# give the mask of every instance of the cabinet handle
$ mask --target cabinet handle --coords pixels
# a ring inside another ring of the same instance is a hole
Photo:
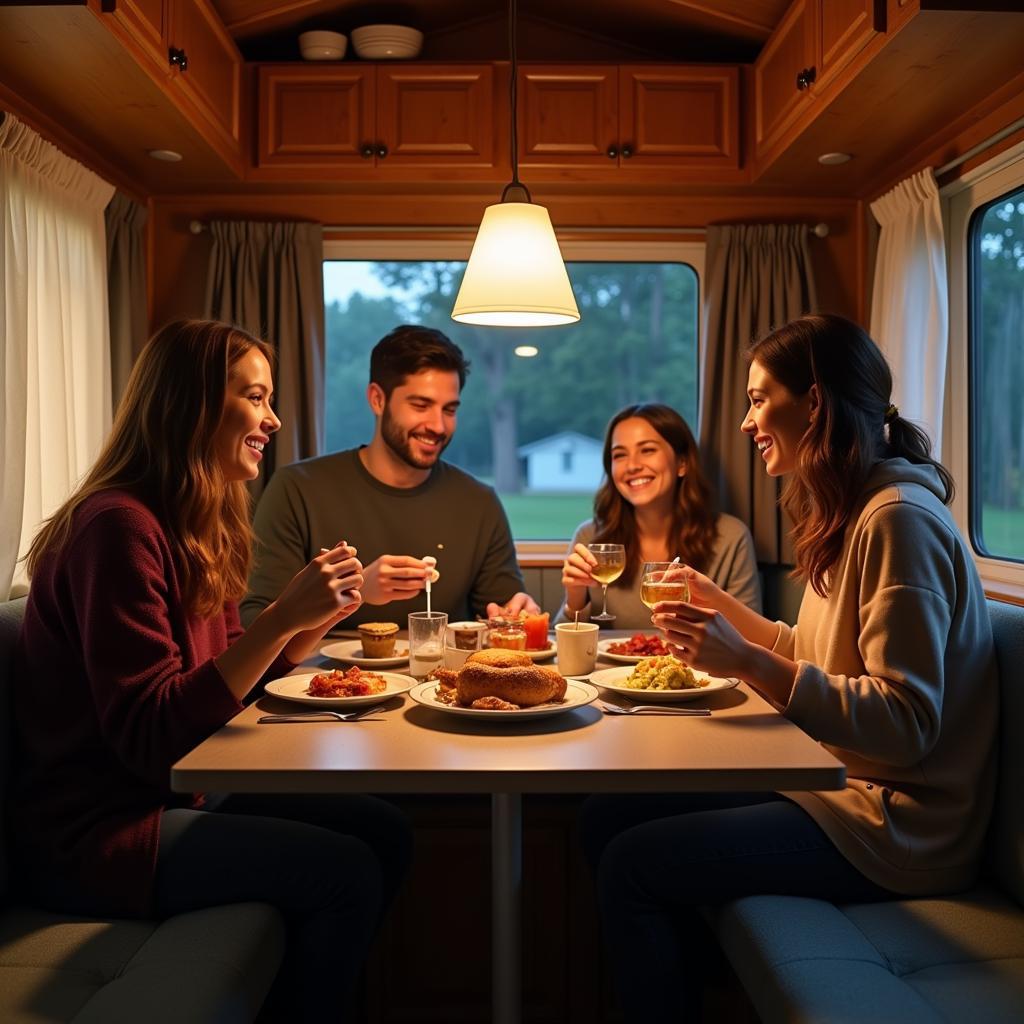
[[[615,145],[610,145],[607,150],[607,156],[611,159],[616,159],[618,155],[618,150]]]
[[[624,144],[622,147],[621,154],[623,158],[628,159],[632,157],[633,153],[632,148],[630,144]]]
[[[812,66],[799,71],[796,77],[796,86],[798,90],[802,91],[808,88],[816,79],[816,68]]]
[[[375,148],[371,145],[367,143],[362,146],[360,152],[361,157],[365,159],[372,158],[375,154]]]
[[[388,150],[385,144],[379,144],[376,151],[377,156],[382,159],[388,155]]]
[[[188,60],[186,52],[181,49],[171,47],[169,50],[169,63],[173,66],[177,65],[183,73],[188,69]]]

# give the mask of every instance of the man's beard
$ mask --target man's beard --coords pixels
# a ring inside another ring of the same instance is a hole
[[[437,435],[430,431],[423,430],[419,432],[441,440],[434,454],[425,458],[418,458],[413,451],[410,435],[402,430],[391,415],[386,403],[382,414],[381,431],[383,440],[395,455],[413,469],[431,469],[451,440],[451,436]]]

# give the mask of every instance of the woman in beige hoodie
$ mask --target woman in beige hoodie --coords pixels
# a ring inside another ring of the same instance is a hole
[[[805,316],[772,333],[751,349],[748,382],[750,408],[741,428],[759,448],[768,475],[789,477],[782,501],[793,519],[797,572],[807,583],[796,627],[764,619],[690,568],[691,604],[658,604],[653,617],[677,657],[712,675],[740,677],[847,765],[847,783],[841,791],[776,794],[703,794],[630,799],[594,798],[584,812],[583,839],[597,870],[602,915],[617,948],[618,988],[628,1020],[681,1020],[693,1012],[699,986],[678,984],[694,930],[679,927],[695,906],[757,893],[778,893],[845,901],[954,891],[970,885],[976,872],[993,789],[997,682],[990,619],[974,561],[947,508],[953,488],[949,473],[931,457],[929,439],[891,404],[891,372],[879,349],[857,325],[837,316]]]

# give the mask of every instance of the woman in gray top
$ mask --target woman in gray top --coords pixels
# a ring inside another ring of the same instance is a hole
[[[716,513],[710,487],[700,467],[696,442],[684,419],[666,404],[646,403],[624,407],[612,418],[606,431],[603,454],[605,478],[594,499],[594,518],[578,527],[563,567],[562,581],[567,594],[555,621],[572,620],[577,611],[584,620],[591,614],[591,603],[601,599],[601,588],[589,572],[596,561],[585,545],[594,542],[622,543],[626,549],[626,569],[608,589],[608,608],[617,629],[642,629],[651,625],[650,611],[640,601],[641,565],[647,561],[670,561],[678,555],[682,563],[698,568],[723,589],[756,611],[761,611],[761,596],[753,541],[747,527],[735,517]]]

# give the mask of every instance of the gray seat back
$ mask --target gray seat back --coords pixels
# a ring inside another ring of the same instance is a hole
[[[992,822],[989,835],[988,866],[991,873],[1003,888],[1024,907],[1024,743],[1021,738],[1024,731],[1024,608],[1000,602],[989,601],[1000,676],[999,757],[998,778]]]
[[[7,845],[8,835],[5,808],[7,786],[11,762],[12,734],[12,685],[14,649],[24,615],[26,598],[22,597],[15,600],[0,603],[0,903],[5,901],[8,885],[8,858]]]

